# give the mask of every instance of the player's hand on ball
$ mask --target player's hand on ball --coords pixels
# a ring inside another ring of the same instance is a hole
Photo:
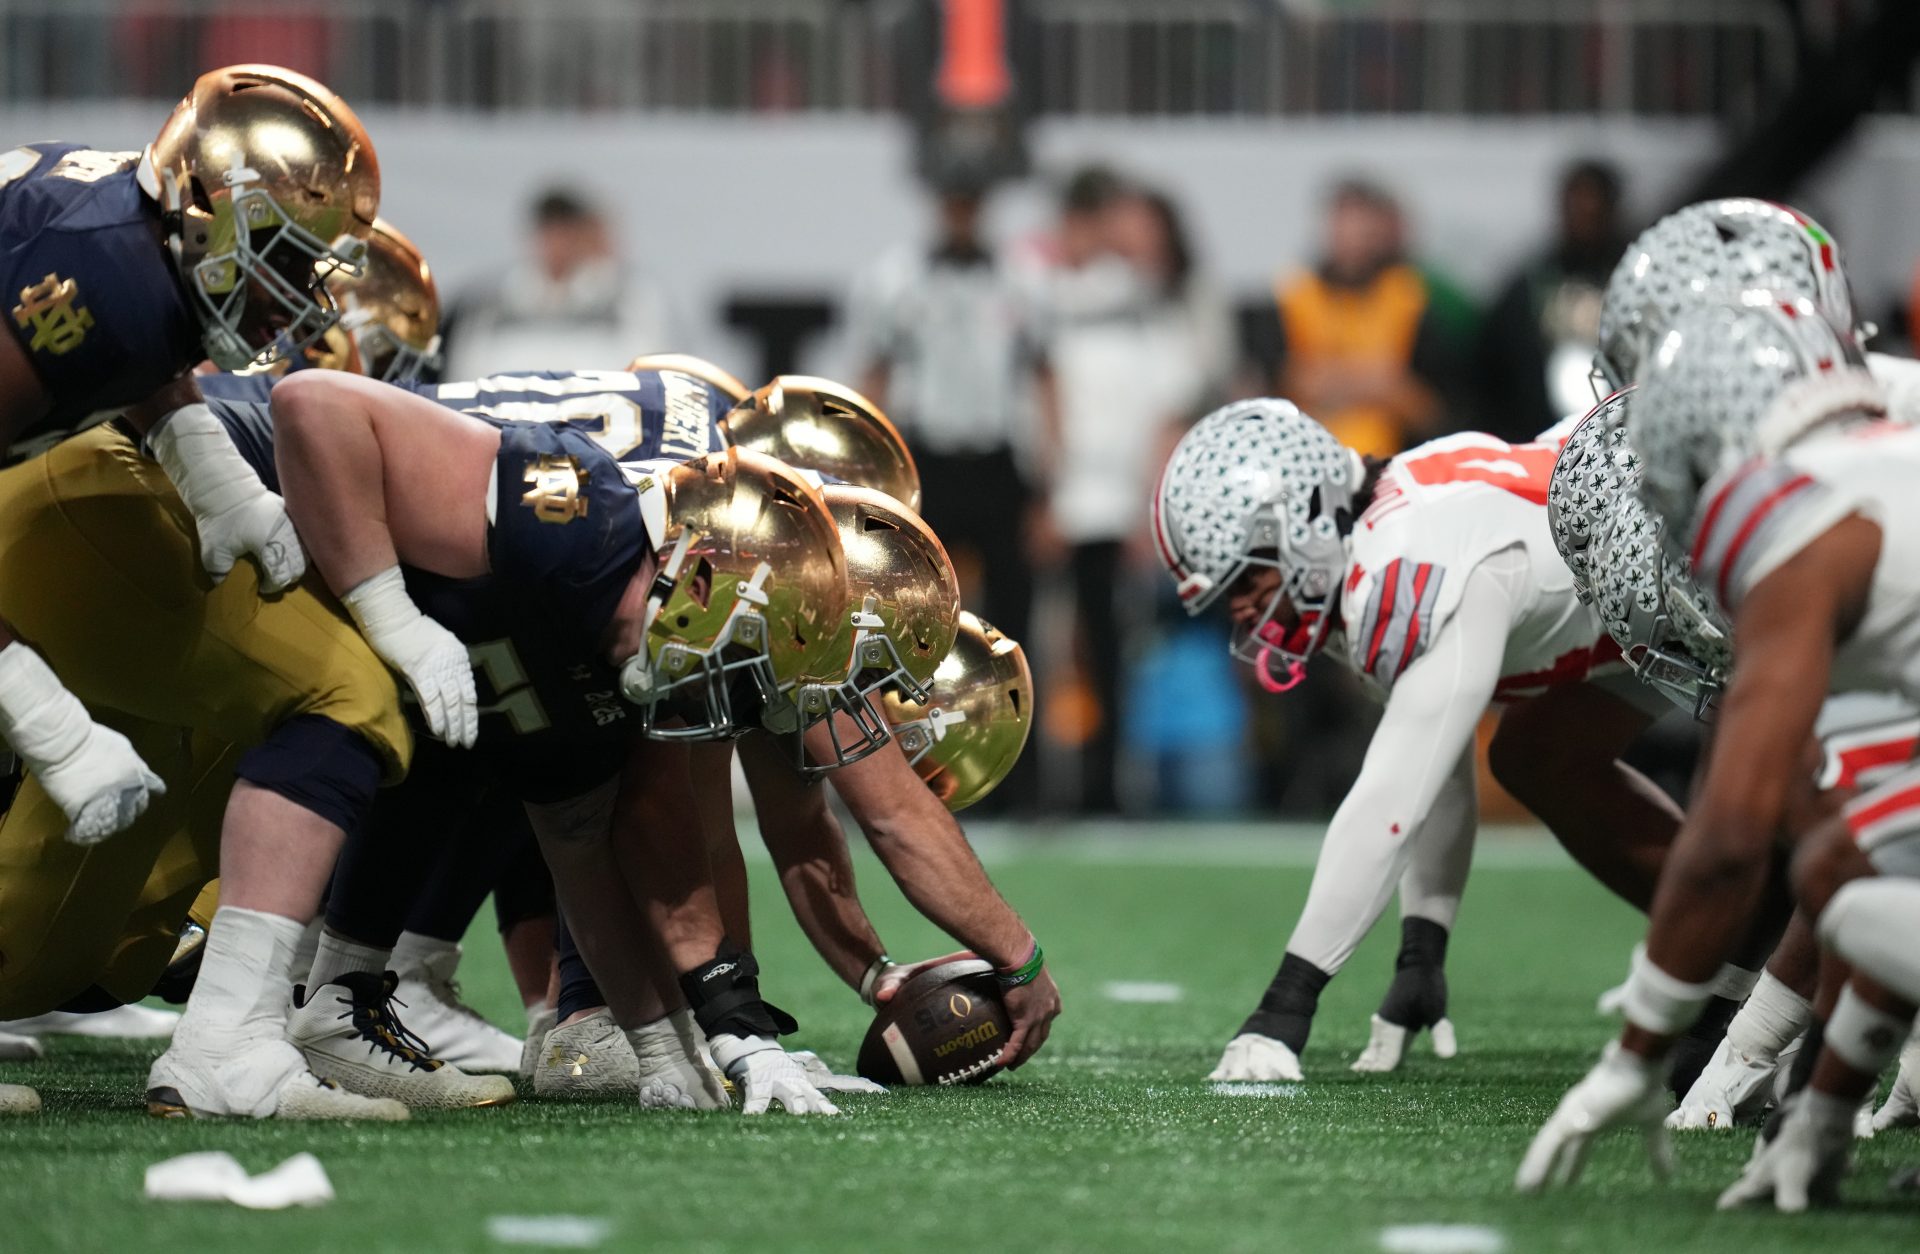
[[[71,844],[94,845],[131,825],[148,807],[152,799],[165,794],[165,784],[145,764],[126,737],[109,728],[94,723],[77,752],[36,772],[42,786],[67,816],[70,824],[64,836]]]
[[[1246,1082],[1299,1082],[1305,1079],[1298,1058],[1288,1046],[1278,1040],[1252,1033],[1243,1033],[1232,1040],[1226,1048],[1219,1063],[1207,1078],[1214,1081]]]
[[[950,962],[977,959],[978,955],[970,950],[963,950],[910,964],[895,963],[886,967],[875,981],[871,999],[872,1004],[878,1007],[890,1002],[903,986],[916,975],[921,972]]]
[[[1853,1133],[1854,1104],[1810,1090],[1790,1098],[1773,1138],[1761,1140],[1741,1177],[1720,1196],[1717,1205],[1721,1211],[1770,1199],[1783,1214],[1805,1211],[1811,1203],[1832,1204],[1838,1200],[1839,1183],[1850,1167]]]
[[[1012,1029],[1000,1064],[1009,1069],[1019,1068],[1042,1048],[1050,1033],[1051,1025],[1063,1009],[1059,991],[1049,971],[1043,968],[1030,983],[1004,991],[1003,1000],[1012,1022]]]
[[[1678,1130],[1728,1130],[1741,1120],[1752,1120],[1770,1098],[1777,1061],[1761,1062],[1742,1053],[1723,1037],[1710,1059],[1679,1105],[1667,1118],[1666,1127]]]
[[[1617,1041],[1608,1044],[1598,1064],[1567,1093],[1532,1142],[1518,1170],[1515,1183],[1520,1192],[1536,1193],[1550,1186],[1568,1186],[1579,1180],[1595,1134],[1621,1126],[1641,1129],[1654,1171],[1663,1177],[1671,1171],[1671,1152],[1663,1121],[1667,1111],[1660,1066],[1638,1054],[1622,1049]]]
[[[816,1114],[835,1115],[841,1112],[809,1079],[804,1069],[774,1041],[757,1036],[740,1037],[724,1032],[710,1038],[716,1062],[743,1095],[742,1113],[750,1115],[768,1112],[775,1103],[791,1114]]]
[[[261,569],[260,590],[267,593],[281,592],[299,582],[306,570],[306,556],[281,496],[263,489],[259,494],[218,514],[196,517],[203,566],[217,584],[226,578],[237,561],[248,556],[257,560]]]

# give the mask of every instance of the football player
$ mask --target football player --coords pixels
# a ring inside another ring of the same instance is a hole
[[[573,422],[481,421],[422,397],[334,372],[306,371],[283,380],[272,392],[274,461],[318,568],[335,584],[376,651],[405,676],[451,744],[472,745],[479,711],[464,641],[416,607],[398,559],[418,573],[416,592],[475,644],[507,640],[515,676],[504,696],[507,713],[577,728],[583,737],[550,753],[514,752],[514,770],[580,943],[637,1049],[694,1061],[657,1094],[660,1104],[716,1105],[725,1098],[697,1059],[695,1017],[752,1111],[777,1100],[794,1112],[832,1110],[775,1042],[792,1023],[762,1001],[751,956],[726,942],[700,848],[688,849],[685,753],[631,738],[632,727],[678,740],[724,734],[741,724],[799,725],[791,694],[847,605],[844,565],[830,515],[814,490],[779,463],[739,449],[648,472],[626,467],[601,441],[632,447],[634,409],[583,413]],[[659,945],[666,964],[650,974],[635,958]],[[694,1014],[669,1017],[676,982]]]
[[[172,490],[119,431],[102,427],[0,478],[0,610],[31,626],[85,699],[145,750],[172,787],[161,803],[106,849],[86,851],[64,842],[62,813],[31,774],[0,827],[8,873],[0,879],[0,923],[9,960],[0,978],[0,1014],[35,1013],[58,1005],[127,1003],[146,995],[173,952],[181,918],[221,861],[231,869],[227,907],[269,868],[284,908],[226,913],[202,956],[213,976],[190,1004],[187,1036],[175,1058],[188,1084],[156,1084],[155,1108],[164,1113],[404,1115],[402,1108],[321,1087],[273,1030],[275,980],[290,983],[291,943],[317,899],[333,863],[330,847],[281,849],[285,834],[244,821],[227,807],[234,774],[278,782],[314,825],[350,828],[381,777],[398,778],[411,747],[391,678],[337,608],[303,587],[261,600],[248,566],[215,587],[198,572],[193,521]],[[334,293],[364,311],[388,306],[415,311],[433,302],[424,264],[399,234],[381,226],[364,277],[331,276]],[[432,330],[396,317],[408,353],[430,350]],[[282,752],[251,748],[297,732],[303,738]],[[370,349],[386,341],[357,326],[350,335]],[[140,669],[123,665],[129,655],[147,659]],[[261,800],[242,791],[241,809]]]
[[[11,304],[0,346],[0,441],[6,466],[26,461],[123,410],[140,426],[194,393],[188,370],[205,357],[230,370],[273,356],[278,344],[302,345],[328,328],[334,317],[317,292],[333,269],[357,270],[379,197],[379,168],[363,128],[347,106],[319,83],[271,66],[234,66],[202,76],[144,153],[105,153],[70,144],[33,144],[0,154],[0,304]],[[46,650],[49,642],[0,625],[0,732],[69,819],[68,839],[93,844],[132,822],[163,786],[122,733],[95,723],[26,639]],[[209,571],[220,577],[240,553],[257,555],[269,590],[289,586],[299,576],[297,544],[278,501],[233,495],[221,460],[201,461],[189,451],[169,470],[195,518]]]
[[[1701,788],[1661,879],[1649,932],[1622,993],[1627,1026],[1586,1079],[1568,1093],[1525,1155],[1517,1183],[1529,1191],[1577,1178],[1593,1133],[1617,1126],[1640,1126],[1658,1166],[1666,1160],[1657,1064],[1705,1000],[1702,979],[1747,929],[1767,878],[1777,834],[1793,827],[1787,808],[1792,780],[1820,708],[1832,691],[1894,692],[1920,701],[1911,669],[1915,561],[1898,523],[1919,458],[1914,429],[1887,421],[1886,391],[1867,368],[1850,326],[1834,324],[1806,298],[1754,290],[1676,318],[1648,367],[1628,423],[1649,505],[1683,541],[1696,574],[1734,624],[1737,649]],[[1905,1041],[1920,993],[1920,959],[1913,943],[1920,902],[1910,770],[1866,792],[1800,842],[1793,869],[1796,892],[1825,946],[1854,972],[1828,1015],[1812,1079],[1720,1205],[1770,1199],[1784,1211],[1832,1198],[1849,1156],[1856,1108]]]

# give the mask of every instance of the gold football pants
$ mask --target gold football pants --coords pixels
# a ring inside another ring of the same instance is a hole
[[[216,874],[219,825],[238,756],[292,717],[318,714],[360,734],[385,761],[387,783],[403,776],[412,746],[391,674],[315,580],[269,600],[258,596],[256,569],[244,561],[217,587],[200,567],[192,518],[159,468],[110,427],[97,428],[0,475],[0,614],[99,719],[125,733],[169,789],[135,825],[88,849],[65,842],[66,818],[30,776],[0,827],[0,1020],[44,1012],[97,984],[125,1001],[144,996],[172,952],[174,936],[199,890]]]

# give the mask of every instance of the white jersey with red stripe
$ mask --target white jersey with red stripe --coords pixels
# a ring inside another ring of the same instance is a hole
[[[1882,535],[1865,615],[1850,636],[1836,648],[1829,684],[1832,692],[1892,692],[1920,705],[1920,429],[1882,421],[1810,440],[1774,460],[1755,459],[1710,487],[1689,544],[1694,566],[1708,590],[1734,615],[1748,590],[1845,518],[1859,514],[1879,524]]]
[[[1444,437],[1394,457],[1384,470],[1369,505],[1352,530],[1341,606],[1347,659],[1354,670],[1384,691],[1448,628],[1470,572],[1494,553],[1522,549],[1528,564],[1528,599],[1511,622],[1494,699],[1514,700],[1560,684],[1582,681],[1601,666],[1621,667],[1619,653],[1592,608],[1575,595],[1573,577],[1551,542],[1545,503],[1553,462],[1572,424],[1560,424],[1532,443],[1513,445],[1476,432]]]

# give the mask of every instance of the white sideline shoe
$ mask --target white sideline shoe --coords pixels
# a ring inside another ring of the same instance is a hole
[[[459,946],[448,942],[441,951],[418,955],[418,960],[399,967],[403,955],[396,953],[396,973],[400,980],[393,999],[405,1008],[409,1028],[427,1044],[433,1056],[467,1072],[514,1074],[519,1068],[524,1043],[464,1004],[454,974],[462,955]]]
[[[41,1099],[37,1091],[28,1086],[0,1083],[0,1115],[22,1115],[38,1113],[42,1107]]]
[[[605,1007],[569,1024],[553,1028],[547,1035],[534,1072],[534,1092],[541,1098],[557,1100],[632,1100],[640,1085],[640,1064],[631,1043]]]
[[[401,1121],[408,1118],[406,1107],[395,1101],[365,1097],[324,1082],[309,1071],[299,1051],[283,1039],[257,1039],[228,1054],[200,1048],[178,1040],[151,1066],[146,1096],[149,1114],[163,1117],[240,1118]]]
[[[390,971],[379,975],[366,972],[348,973],[311,991],[297,988],[287,1036],[314,1073],[350,1091],[370,1097],[394,1099],[412,1108],[461,1108],[505,1105],[515,1099],[514,1087],[507,1077],[471,1075],[429,1054],[425,1046],[395,1015],[393,1001],[397,978]]]
[[[136,1005],[123,1005],[110,1010],[85,1014],[57,1010],[26,1019],[0,1023],[0,1031],[28,1036],[66,1035],[110,1039],[163,1039],[172,1037],[181,1017],[179,1012]]]

